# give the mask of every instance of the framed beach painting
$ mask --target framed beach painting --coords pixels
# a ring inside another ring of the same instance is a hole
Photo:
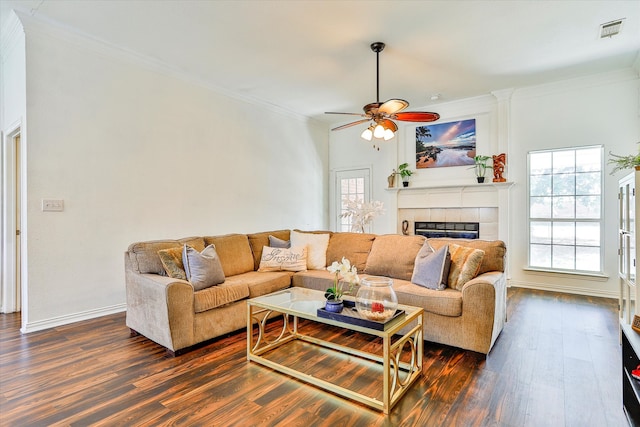
[[[473,165],[476,152],[476,119],[468,119],[453,122],[420,126],[416,128],[415,144],[416,148],[416,169],[429,168]]]

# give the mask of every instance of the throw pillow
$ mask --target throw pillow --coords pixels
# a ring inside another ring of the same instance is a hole
[[[201,253],[187,245],[184,245],[182,256],[187,279],[193,286],[195,290],[201,290],[225,282],[225,277],[220,260],[216,251],[215,247],[212,243],[204,249]]]
[[[307,251],[307,268],[309,269],[320,270],[326,268],[326,255],[330,234],[304,233],[293,230],[291,233],[291,247],[306,247]]]
[[[383,235],[376,236],[367,259],[364,273],[368,275],[382,276],[410,281],[413,273],[416,256],[423,246],[426,240],[425,236]]]
[[[259,272],[276,271],[305,271],[307,268],[307,251],[306,247],[281,248],[264,246],[260,263]]]
[[[290,248],[291,246],[291,241],[289,240],[284,240],[271,235],[268,236],[269,242],[269,247],[276,248]]]
[[[182,257],[183,247],[175,247],[177,248],[164,249],[157,252],[159,256],[163,266],[168,276],[172,278],[178,279],[187,280],[186,273],[183,266],[183,261]]]
[[[451,264],[448,283],[450,287],[458,290],[462,290],[463,285],[477,275],[481,265],[485,252],[482,250],[454,244],[450,244],[449,249],[451,256]]]
[[[415,260],[415,264],[411,282],[418,285],[437,290],[445,290],[448,281],[451,259],[447,245],[442,247],[436,251],[426,242],[418,253]]]

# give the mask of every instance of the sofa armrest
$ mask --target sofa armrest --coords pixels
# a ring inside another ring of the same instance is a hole
[[[125,271],[126,283],[127,311],[126,322],[127,326],[139,333],[173,351],[192,345],[194,340],[194,289],[188,281],[153,274],[141,274],[127,268]]]
[[[491,344],[484,351],[486,355],[503,327],[506,320],[506,278],[504,273],[499,271],[491,271],[480,275],[466,283],[462,288],[463,300],[464,325],[465,331],[471,335],[475,335],[477,339],[481,339],[482,331],[492,331],[492,336],[483,342]],[[487,345],[483,343],[483,348]]]

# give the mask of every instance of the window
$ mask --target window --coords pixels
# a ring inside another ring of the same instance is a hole
[[[529,267],[577,273],[601,273],[603,264],[602,259],[602,177],[603,163],[602,146],[529,152],[528,162],[529,172]]]
[[[346,200],[366,202],[370,201],[369,186],[369,181],[370,171],[367,169],[356,169],[337,172],[336,177],[336,194],[337,198],[336,202],[337,212],[337,231],[346,232],[352,231],[351,226],[351,217],[344,218],[340,215],[346,211]]]

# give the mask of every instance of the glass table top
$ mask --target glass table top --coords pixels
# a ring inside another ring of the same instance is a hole
[[[265,307],[278,310],[279,309],[290,314],[303,314],[307,316],[317,317],[317,310],[325,306],[326,300],[323,292],[315,290],[298,287],[293,287],[280,291],[251,299],[251,303]],[[411,314],[422,309],[415,307],[398,304],[398,309],[403,309],[407,314]],[[353,301],[356,299],[348,295],[345,299]]]

